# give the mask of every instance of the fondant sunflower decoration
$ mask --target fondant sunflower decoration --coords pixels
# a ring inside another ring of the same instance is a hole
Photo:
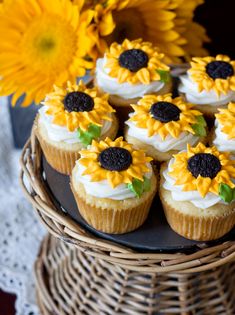
[[[235,137],[235,103],[232,103],[232,102],[228,104],[228,108],[226,109],[218,109],[220,113],[216,114],[215,115],[220,124],[221,124],[222,128],[221,131],[228,135],[228,139],[234,139]]]
[[[112,77],[117,79],[119,83],[127,82],[131,84],[138,84],[136,83],[148,84],[152,81],[162,81],[167,82],[169,79],[169,67],[161,60],[164,58],[164,54],[160,53],[158,48],[154,47],[151,43],[147,42],[143,42],[142,39],[131,41],[125,39],[122,44],[113,43],[110,48],[105,55],[106,61],[105,67],[109,70],[108,74]]]
[[[145,187],[146,183],[145,174],[151,171],[148,164],[153,158],[146,156],[143,150],[135,150],[132,145],[124,141],[122,136],[113,141],[109,138],[107,138],[103,141],[98,142],[94,139],[90,147],[91,148],[80,151],[81,157],[78,162],[85,167],[83,175],[90,175],[92,183],[104,180],[107,180],[111,187],[114,188],[121,184],[125,184],[129,185],[129,188],[133,190],[136,183],[142,183]]]
[[[226,94],[231,90],[235,92],[235,61],[232,61],[228,56],[224,55],[218,55],[215,57],[211,57],[197,58],[199,57],[192,58],[191,67],[188,71],[192,80],[197,83],[199,92],[201,92],[204,90],[208,91],[213,90],[217,93],[218,97],[221,93]]]
[[[0,28],[1,32],[0,51],[0,95],[9,95],[14,94],[12,98],[12,104],[15,105],[20,96],[25,95],[22,106],[29,106],[33,101],[38,104],[43,100],[46,94],[50,92],[54,84],[59,85],[63,85],[69,80],[73,81],[76,77],[85,75],[87,69],[92,68],[93,63],[88,60],[87,56],[92,45],[91,39],[87,35],[87,28],[93,18],[93,14],[92,10],[87,10],[81,13],[83,1],[78,1],[78,5],[74,5],[71,1],[51,0],[4,0],[3,7],[0,11]]]
[[[112,121],[112,117],[111,114],[116,111],[108,103],[108,94],[99,95],[97,88],[92,88],[90,89],[86,87],[82,80],[77,84],[73,84],[68,81],[66,88],[54,86],[54,91],[48,94],[47,95],[45,101],[41,103],[47,107],[46,113],[53,116],[53,123],[57,125],[66,127],[70,132],[77,130],[79,131],[79,135],[85,142],[87,137],[93,133],[99,136],[104,120]],[[85,144],[90,144],[91,140]]]
[[[174,160],[169,175],[175,179],[175,185],[183,185],[183,191],[198,191],[203,198],[210,192],[219,196],[226,201],[228,201],[225,195],[224,191],[230,191],[232,195],[235,185],[233,181],[235,177],[235,160],[231,160],[229,153],[220,153],[215,146],[211,147],[207,147],[200,142],[196,147],[192,147],[188,144],[187,150],[174,155]]]
[[[164,95],[146,95],[139,101],[137,105],[130,105],[135,110],[129,120],[134,122],[137,127],[147,129],[149,138],[150,137],[157,134],[164,140],[168,134],[177,139],[182,132],[188,132],[200,136],[206,136],[206,123],[201,112],[197,110],[193,109],[193,104],[185,102],[182,97],[172,98],[172,94],[166,94]]]

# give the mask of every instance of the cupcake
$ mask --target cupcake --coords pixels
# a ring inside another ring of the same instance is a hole
[[[215,115],[216,117],[215,123],[215,127],[212,134],[213,144],[221,151],[229,151],[234,154],[235,154],[235,103],[229,103],[228,108],[226,109],[218,109],[219,113]]]
[[[206,135],[206,123],[201,112],[197,110],[193,109],[193,105],[184,101],[181,97],[172,98],[172,94],[167,94],[163,95],[147,95],[140,99],[137,105],[131,105],[135,112],[129,114],[130,118],[126,122],[125,137],[127,141],[139,149],[144,149],[148,155],[152,156],[157,161],[165,161],[170,159],[172,155],[186,148],[188,143],[193,145],[205,139]]]
[[[197,108],[211,119],[216,112],[218,107],[224,107],[231,101],[235,99],[235,61],[231,61],[228,56],[218,55],[214,57],[192,58],[191,67],[187,72],[187,74],[180,77],[181,83],[179,87],[179,92],[185,96],[186,100],[192,103],[197,104]]]
[[[99,95],[96,88],[88,89],[81,80],[78,85],[68,82],[66,88],[54,87],[54,91],[46,96],[46,100],[41,104],[45,105],[41,107],[35,121],[35,130],[43,152],[49,164],[56,170],[61,173],[70,175],[76,160],[80,157],[79,152],[82,148],[86,148],[91,143],[93,139],[103,139],[107,137],[115,138],[119,126],[114,114],[115,110],[108,104],[108,95]]]
[[[184,237],[190,239],[204,241],[214,240],[223,236],[231,230],[235,225],[235,183],[235,160],[232,159],[229,153],[220,153],[216,147],[206,147],[200,142],[195,148],[188,145],[188,149],[177,154],[169,161],[167,165],[163,165],[161,169],[161,175],[160,196],[167,220],[173,230]]]
[[[96,71],[96,84],[101,91],[109,94],[109,102],[117,109],[117,113],[126,120],[127,116],[131,109],[129,104],[135,103],[146,94],[162,94],[170,92],[171,88],[171,81],[169,71],[169,67],[163,62],[164,54],[160,53],[158,48],[152,46],[152,44],[148,42],[144,42],[140,39],[132,41],[125,39],[122,44],[114,43],[111,45],[104,57],[97,60]]]
[[[83,218],[94,228],[105,233],[122,234],[136,229],[141,226],[147,217],[154,196],[157,188],[157,182],[150,163],[152,159],[146,156],[144,151],[136,150],[121,137],[113,141],[109,138],[99,142],[94,139],[87,150],[80,151],[81,157],[77,162],[72,172],[71,181],[71,187],[77,203],[79,211]]]

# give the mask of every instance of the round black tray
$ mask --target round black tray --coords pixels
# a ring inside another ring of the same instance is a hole
[[[43,164],[42,172],[44,180],[58,210],[66,213],[85,228],[91,232],[103,238],[140,251],[180,251],[195,250],[199,247],[203,246],[204,243],[196,241],[189,240],[180,236],[171,229],[166,220],[164,214],[159,198],[156,196],[154,200],[148,217],[144,224],[138,229],[132,232],[118,235],[114,234],[107,234],[96,230],[89,225],[81,216],[78,209],[70,187],[70,178],[57,172],[49,165],[43,156]],[[235,229],[227,235],[219,240],[207,243],[207,244],[212,245],[228,240],[235,239]]]

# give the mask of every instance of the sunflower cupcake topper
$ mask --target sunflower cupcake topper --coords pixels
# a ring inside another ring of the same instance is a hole
[[[235,139],[235,103],[232,103],[232,102],[228,104],[228,108],[226,109],[218,109],[220,113],[216,114],[215,115],[218,121],[221,125],[222,126],[221,130],[227,135],[228,139]]]
[[[111,187],[114,188],[121,184],[126,184],[130,190],[134,192],[137,197],[139,197],[146,191],[150,191],[150,179],[144,176],[151,171],[148,165],[152,158],[145,155],[144,151],[140,150],[135,150],[132,145],[124,141],[122,137],[120,137],[113,141],[109,138],[107,138],[103,141],[98,142],[94,139],[89,149],[80,151],[81,157],[79,160],[79,164],[83,165],[85,169],[82,175],[90,175],[92,181],[98,182],[103,180],[107,180]]]
[[[200,136],[206,136],[206,123],[200,111],[192,109],[193,104],[187,103],[181,97],[173,98],[171,94],[159,95],[161,96],[151,95],[145,95],[138,103],[138,105],[131,105],[134,110],[134,113],[129,120],[134,122],[137,127],[147,129],[149,138],[150,137],[157,134],[164,140],[169,135],[175,138],[178,138],[182,132],[188,132]]]
[[[205,90],[207,91],[214,90],[218,96],[222,93],[227,94],[230,90],[235,91],[235,61],[232,61],[228,56],[224,55],[218,55],[215,57],[193,58],[191,63],[191,67],[188,71],[192,80],[197,83],[199,92]]]
[[[42,104],[47,107],[46,114],[53,116],[53,123],[59,126],[67,127],[68,130],[72,132],[76,130],[78,131],[78,137],[82,143],[86,145],[90,144],[92,140],[99,137],[101,133],[101,129],[104,121],[112,121],[111,114],[116,111],[108,104],[108,95],[104,95],[100,96],[96,88],[88,89],[81,80],[78,84],[71,84],[71,82],[67,82],[66,88],[60,88],[54,85],[54,92],[47,94],[46,99]]]
[[[159,52],[158,48],[152,46],[152,44],[148,42],[144,42],[140,39],[132,41],[125,39],[121,45],[117,43],[113,43],[110,48],[106,55],[106,62],[105,67],[109,70],[108,74],[112,77],[117,79],[119,83],[127,82],[131,84],[136,84],[140,83],[144,84],[148,84],[153,81],[169,82],[169,67],[163,63],[164,54]]]
[[[199,192],[203,199],[209,192],[219,196],[226,202],[232,202],[235,198],[235,185],[233,181],[235,177],[235,160],[231,160],[229,153],[220,153],[216,147],[206,147],[204,144],[200,143],[195,147],[191,147],[189,144],[187,150],[174,155],[174,160],[169,175],[175,179],[175,185],[182,185],[184,191],[193,191],[195,190]]]

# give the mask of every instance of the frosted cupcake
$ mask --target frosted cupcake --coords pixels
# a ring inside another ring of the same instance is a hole
[[[235,154],[235,103],[229,103],[228,108],[224,109],[218,109],[219,113],[215,115],[216,117],[215,124],[215,128],[213,132],[212,139],[213,137],[213,144],[217,146],[217,148],[221,151],[229,151],[234,154]]]
[[[104,141],[98,142],[94,140],[87,150],[81,150],[81,158],[77,161],[72,173],[71,182],[71,186],[80,212],[84,219],[93,227],[98,230],[108,233],[125,233],[136,229],[141,226],[147,217],[157,187],[156,178],[153,172],[150,162],[152,159],[146,156],[143,151],[136,150],[121,137],[113,141],[107,137]]]
[[[49,164],[56,170],[64,174],[71,174],[72,169],[75,165],[75,161],[80,157],[79,151],[91,143],[93,139],[103,139],[107,137],[115,138],[118,128],[118,124],[114,114],[115,110],[108,104],[108,95],[99,96],[96,88],[88,89],[81,80],[78,85],[68,82],[66,89],[54,87],[54,91],[46,96],[46,100],[42,103],[44,106],[40,110],[35,122],[35,130],[44,154]]]
[[[165,161],[170,159],[172,155],[186,148],[188,143],[193,145],[206,138],[206,123],[201,112],[194,109],[192,104],[185,102],[182,97],[172,98],[172,94],[160,95],[162,96],[148,95],[144,96],[136,105],[131,105],[135,112],[129,114],[130,118],[126,122],[125,137],[127,141],[131,143],[136,147],[144,150],[157,161]]]
[[[185,95],[186,100],[192,103],[197,104],[197,108],[200,110],[210,118],[212,118],[214,113],[216,113],[218,107],[225,107],[230,102],[235,99],[235,61],[231,61],[228,56],[218,55],[215,57],[192,58],[191,67],[188,71],[187,74],[180,77],[181,83],[178,90]]]
[[[118,109],[118,114],[119,112],[127,118],[127,114],[130,110],[130,104],[135,103],[146,94],[162,94],[170,92],[171,88],[171,81],[169,73],[169,67],[163,62],[164,54],[160,53],[158,48],[152,46],[152,44],[148,42],[144,42],[140,39],[132,41],[126,39],[122,44],[114,43],[111,45],[104,57],[97,60],[96,71],[96,83],[100,90],[110,94],[109,98],[111,105]]]
[[[216,147],[205,147],[201,142],[195,147],[188,146],[187,150],[174,155],[167,165],[161,167],[161,175],[160,196],[168,223],[179,234],[189,239],[206,241],[218,239],[230,231],[235,225],[235,184],[235,162],[231,157],[229,153],[220,153]]]

